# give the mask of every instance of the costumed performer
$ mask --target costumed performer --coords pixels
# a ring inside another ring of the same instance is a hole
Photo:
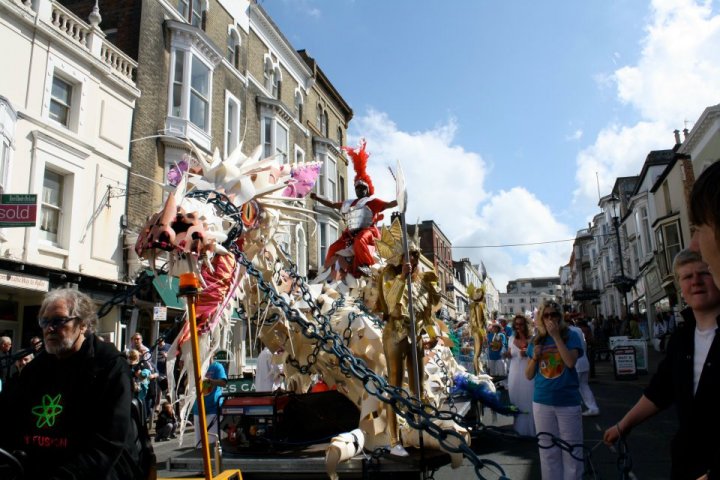
[[[374,187],[370,177],[366,171],[367,162],[369,155],[366,151],[366,142],[361,140],[360,147],[356,149],[346,147],[342,148],[352,159],[355,172],[354,186],[357,199],[349,199],[342,202],[333,202],[311,193],[309,197],[329,208],[340,210],[347,226],[338,240],[331,244],[328,250],[324,265],[326,269],[332,267],[337,259],[343,273],[350,273],[357,278],[362,275],[369,276],[370,272],[369,266],[374,263],[373,254],[375,239],[380,237],[376,224],[385,217],[380,213],[389,208],[397,207],[397,200],[386,202],[374,197]],[[351,246],[354,255],[350,266],[341,252]]]
[[[440,295],[436,287],[437,277],[434,271],[422,272],[419,267],[420,254],[418,234],[419,230],[416,226],[414,238],[408,246],[410,262],[405,264],[402,250],[402,229],[400,221],[396,218],[390,230],[395,232],[396,246],[394,250],[399,253],[387,259],[388,264],[383,270],[381,276],[379,302],[385,325],[383,331],[383,346],[387,364],[389,385],[401,386],[407,368],[410,392],[414,395],[418,391],[423,392],[423,370],[420,371],[420,378],[416,378],[413,364],[410,320],[408,301],[407,277],[409,274],[412,282],[412,300],[416,326],[418,363],[423,357],[423,344],[420,339],[424,332],[432,341],[437,342],[437,329],[433,315],[439,308]],[[388,421],[387,432],[390,438],[391,454],[402,456],[408,455],[400,442],[396,415],[391,405],[386,404]],[[387,238],[385,229],[382,240]]]
[[[471,300],[469,315],[470,323],[470,328],[474,343],[473,364],[476,374],[484,373],[484,369],[480,359],[487,338],[486,325],[485,302],[485,289],[484,285],[478,288],[471,284],[468,288],[468,295]]]

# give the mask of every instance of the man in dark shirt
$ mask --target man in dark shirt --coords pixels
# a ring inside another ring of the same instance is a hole
[[[25,452],[25,478],[40,479],[141,479],[136,429],[131,416],[131,400],[132,392],[128,367],[124,358],[113,345],[100,341],[92,332],[97,321],[94,304],[90,297],[73,289],[58,289],[47,293],[40,307],[39,324],[42,329],[46,352],[28,364],[11,387],[0,394],[0,421],[3,426],[0,444],[5,450]]]

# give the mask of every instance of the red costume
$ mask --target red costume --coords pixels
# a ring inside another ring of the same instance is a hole
[[[351,273],[358,277],[358,266],[368,266],[374,263],[373,255],[375,239],[381,236],[375,224],[382,219],[383,215],[379,213],[388,208],[388,202],[372,197],[365,197],[360,199],[348,200],[343,203],[341,211],[344,215],[349,216],[348,226],[337,241],[330,245],[325,262],[325,267],[331,267],[334,256],[342,250],[352,245],[354,254]],[[367,210],[364,217],[361,210]],[[353,224],[352,219],[356,219],[358,223]]]

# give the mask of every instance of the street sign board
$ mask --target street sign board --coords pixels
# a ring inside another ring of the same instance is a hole
[[[615,372],[615,378],[618,380],[630,380],[637,379],[637,373],[635,348],[632,346],[617,346],[612,351],[614,368]]]
[[[30,227],[36,225],[37,209],[37,194],[2,194],[0,197],[0,227]]]
[[[153,319],[156,321],[166,321],[167,319],[167,307],[161,306],[155,306],[154,308],[153,315]]]

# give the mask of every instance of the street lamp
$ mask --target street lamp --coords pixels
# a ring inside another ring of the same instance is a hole
[[[613,281],[620,295],[621,294],[625,304],[625,310],[626,316],[629,321],[630,314],[629,303],[627,298],[627,294],[631,289],[634,282],[631,278],[625,276],[621,247],[619,226],[620,228],[619,210],[618,205],[620,200],[617,196],[613,194],[610,199],[613,210],[613,224],[615,231],[618,261],[620,265],[620,277],[616,276]]]

